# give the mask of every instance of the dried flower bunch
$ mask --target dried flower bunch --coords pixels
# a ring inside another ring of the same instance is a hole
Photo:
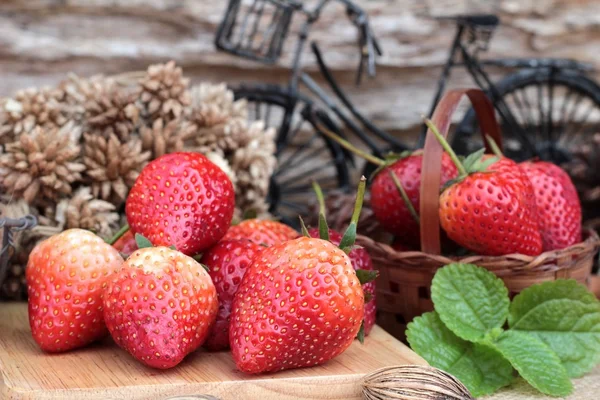
[[[70,228],[88,229],[110,237],[123,222],[123,209],[126,196],[144,166],[151,160],[167,153],[184,150],[202,152],[225,171],[234,184],[236,192],[236,216],[249,212],[264,215],[268,214],[267,196],[269,180],[275,166],[275,130],[266,128],[262,122],[248,122],[247,103],[243,100],[235,101],[232,91],[223,84],[202,83],[191,87],[181,68],[172,62],[150,66],[145,73],[135,73],[112,77],[96,76],[87,79],[72,75],[54,88],[20,90],[13,98],[0,99],[0,215],[17,217],[29,213],[38,216],[41,225],[32,233],[23,233],[15,238],[17,249],[7,281],[1,289],[0,298],[20,298],[23,294],[21,280],[28,253],[36,242],[50,232]]]

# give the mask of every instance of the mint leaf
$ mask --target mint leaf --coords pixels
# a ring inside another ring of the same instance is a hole
[[[506,357],[524,379],[536,389],[545,394],[555,396],[565,396],[572,392],[573,388],[566,371],[557,355],[543,342],[535,336],[526,333],[515,331],[504,331],[492,345],[505,357]]]
[[[430,365],[441,369],[453,375],[461,381],[475,397],[493,393],[498,389],[507,385],[513,381],[513,368],[507,360],[493,348],[485,344],[471,343],[461,339],[449,330],[443,323],[436,312],[430,312],[418,317],[408,324],[407,339],[412,349],[424,358]]]
[[[463,339],[471,341],[478,341],[493,329],[502,327],[508,315],[509,303],[508,291],[503,282],[492,273],[483,268],[470,264],[450,264],[437,271],[433,279],[431,290],[431,296],[436,310],[439,314],[441,319],[450,330]]]
[[[512,330],[523,331],[534,335],[543,341],[557,354],[570,377],[578,377],[588,372],[600,362],[600,303],[587,288],[573,280],[558,280],[532,286],[526,289],[514,298],[510,308],[509,325]]]

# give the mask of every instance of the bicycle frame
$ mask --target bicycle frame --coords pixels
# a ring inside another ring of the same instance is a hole
[[[321,11],[330,0],[321,0],[313,11],[302,10],[308,18],[301,27],[293,58],[292,72],[288,85],[291,102],[298,97],[300,84],[304,85],[309,91],[323,102],[351,132],[360,138],[371,150],[376,156],[383,157],[382,151],[371,137],[339,107],[335,100],[328,95],[307,73],[303,72],[300,61],[303,53],[311,26],[319,17]],[[402,151],[408,148],[405,144],[376,126],[358,111],[336,82],[324,61],[318,46],[313,42],[312,47],[320,72],[338,99],[354,118],[372,134],[388,143],[393,145],[396,150]],[[280,139],[282,143],[286,141],[290,123],[291,113],[286,117],[281,130],[283,135]],[[328,125],[339,134],[343,134],[335,126],[332,120],[328,120]],[[345,0],[337,0],[350,7],[352,2]],[[290,104],[288,110],[292,111],[295,104]]]

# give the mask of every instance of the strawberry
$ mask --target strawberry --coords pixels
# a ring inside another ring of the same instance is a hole
[[[133,252],[137,250],[138,248],[133,232],[129,229],[113,243],[113,247],[118,250],[121,255],[126,258],[130,256]]]
[[[29,301],[29,320],[33,337],[42,350],[49,352],[62,352],[81,347],[104,337],[107,333],[102,317],[103,309],[101,297],[108,276],[120,268],[123,261],[118,251],[91,232],[79,229],[70,229],[49,238],[38,244],[30,254],[26,270]]]
[[[174,250],[164,247],[150,247],[137,250],[124,262],[121,270],[112,276],[103,294],[104,308],[104,318],[109,331],[115,342],[134,357],[148,366],[161,369],[171,368],[180,363],[186,355],[200,347],[208,336],[216,317],[218,306],[216,290],[208,274],[201,265],[192,258]]]
[[[421,167],[423,157],[421,153],[414,153],[398,160],[386,166],[376,174],[371,187],[371,206],[376,219],[383,228],[396,236],[396,239],[411,248],[420,248],[420,230],[418,218],[413,215],[412,211],[399,192],[390,173],[394,173],[404,189],[415,213],[419,215],[420,201]],[[443,153],[442,164],[441,186],[457,176],[457,169],[448,155]]]
[[[247,239],[259,245],[271,246],[277,244],[300,237],[299,233],[290,227],[280,222],[268,220],[249,219],[241,222],[237,225],[231,226],[223,238],[225,240],[236,240]]]
[[[271,372],[286,369],[318,365],[342,353],[351,344],[358,333],[364,316],[364,295],[349,258],[344,252],[329,242],[319,239],[301,237],[265,249],[254,261],[248,269],[237,292],[233,305],[230,330],[230,342],[235,363],[240,370],[247,373]]]
[[[359,188],[359,195],[350,226],[342,239],[343,251],[327,240],[305,237],[286,241],[264,249],[248,268],[234,299],[229,332],[233,358],[239,370],[248,373],[274,372],[284,369],[306,367],[321,364],[340,354],[348,348],[361,330],[364,313],[364,295],[358,275],[345,251],[349,251],[353,244],[365,186],[364,177]]]
[[[130,192],[126,202],[126,213],[128,222],[134,234],[138,233],[149,239],[156,246],[168,246],[172,245],[185,254],[194,255],[207,249],[219,241],[226,232],[232,220],[235,203],[233,186],[226,174],[218,167],[201,154],[178,152],[164,155],[150,162],[141,172]]]
[[[202,255],[201,263],[208,267],[210,276],[216,288],[219,304],[219,308],[214,327],[204,345],[210,350],[217,351],[229,348],[229,319],[231,311],[231,306],[236,292],[248,267],[255,257],[259,254],[263,247],[247,240],[222,240]]]
[[[363,288],[364,293],[370,297],[369,301],[365,301],[364,328],[365,336],[367,335],[375,324],[376,314],[376,305],[375,301],[376,289],[376,285],[375,281],[364,283]],[[366,249],[358,247],[351,250],[348,254],[354,270],[374,270],[372,261]],[[343,236],[338,232],[332,229],[329,229],[329,241],[334,245],[339,246]],[[309,231],[310,236],[314,238],[320,238],[319,228],[314,228]]]
[[[544,251],[561,249],[582,241],[582,212],[577,192],[568,174],[559,167],[549,162],[537,161],[529,161],[519,164],[521,168],[526,174],[533,185],[537,210],[537,218],[542,236],[543,246]]]
[[[482,255],[501,255],[517,253],[532,255],[540,254],[542,247],[541,235],[537,226],[535,204],[531,184],[516,164],[507,159],[483,158],[483,150],[469,156],[461,163],[446,141],[439,133],[431,121],[427,120],[427,125],[440,142],[459,170],[459,176],[456,181],[443,190],[439,200],[439,210],[440,224],[450,239],[470,250]]]

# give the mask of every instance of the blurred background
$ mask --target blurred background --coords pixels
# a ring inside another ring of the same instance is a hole
[[[214,35],[227,1],[191,0],[61,0],[21,1],[1,0],[0,5],[0,97],[9,96],[21,88],[56,84],[70,72],[85,76],[143,70],[150,64],[174,59],[194,82],[204,81],[233,83],[243,81],[285,82],[288,77],[286,68],[291,64],[290,52],[297,37],[290,35],[284,47],[284,55],[276,66],[270,67],[215,51]],[[332,5],[327,8],[310,35],[324,50],[326,60],[339,81],[364,113],[384,129],[399,134],[418,131],[421,113],[427,113],[441,65],[446,59],[455,24],[434,17],[466,13],[490,12],[499,15],[502,23],[494,35],[488,55],[492,57],[560,57],[573,58],[600,66],[600,2],[592,0],[447,0],[433,1],[381,0],[357,0],[358,4],[368,12],[372,26],[384,50],[376,79],[366,79],[360,88],[354,86],[358,55],[355,29],[347,19],[342,6]],[[458,69],[451,82],[452,86],[471,85],[468,76]],[[309,70],[314,68],[312,54],[302,60]],[[491,69],[498,76],[505,71]]]

